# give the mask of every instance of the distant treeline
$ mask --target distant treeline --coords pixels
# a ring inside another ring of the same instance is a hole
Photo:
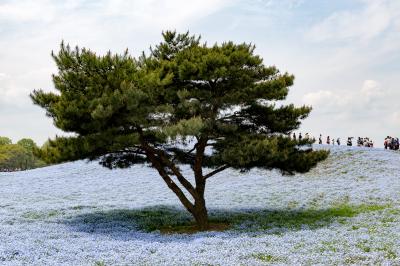
[[[31,169],[44,166],[47,164],[35,155],[39,149],[39,148],[33,140],[28,138],[24,138],[13,144],[10,138],[0,136],[0,171],[15,171]]]

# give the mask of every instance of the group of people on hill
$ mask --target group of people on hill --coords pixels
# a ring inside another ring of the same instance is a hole
[[[336,145],[341,145],[341,140],[339,137],[335,139],[335,138],[328,136],[326,138],[325,143],[322,136],[322,134],[320,134],[318,140],[318,144]],[[374,146],[374,142],[370,138],[366,137],[358,137],[357,140],[357,146],[362,147],[372,147]],[[298,138],[294,132],[292,135],[292,139],[297,140],[307,139],[311,139],[315,140],[314,138],[310,137],[310,136],[307,132],[303,137],[301,133],[299,133]],[[353,138],[355,137],[348,137],[347,140],[346,145],[349,146],[353,146]]]
[[[340,138],[337,138],[335,142],[335,139],[330,137],[331,136],[327,136],[326,140],[326,144],[329,145],[331,145],[329,144],[335,145],[336,142],[337,145],[341,145],[341,143]],[[319,144],[323,144],[322,134],[320,134],[318,141]]]
[[[384,141],[384,145],[385,149],[395,150],[399,150],[400,148],[400,143],[399,138],[395,137],[387,136]],[[358,137],[357,140],[357,146],[360,147],[370,147],[370,148],[374,147],[374,142],[368,137]],[[315,141],[315,138],[310,136],[307,132],[303,137],[302,133],[299,133],[297,137],[295,132],[291,135],[292,139],[301,141],[303,139]],[[326,136],[325,144],[330,145],[341,145],[341,141],[340,138],[331,138],[330,136]],[[353,138],[355,137],[348,137],[347,140],[346,145],[349,146],[353,146]],[[324,144],[322,134],[320,134],[318,140],[318,144]]]
[[[357,146],[362,147],[374,147],[374,144],[372,140],[367,137],[364,138],[358,137],[357,142]]]
[[[374,142],[370,138],[366,137],[363,138],[359,137],[357,139],[357,146],[362,147],[372,147],[374,146]],[[332,141],[333,146],[334,144],[335,146],[335,139],[329,137],[331,136],[327,136],[326,143],[326,144],[330,145]],[[353,146],[353,138],[355,137],[348,137],[347,140],[346,145],[349,146]],[[320,134],[319,140],[319,144],[322,144],[322,135]],[[340,142],[340,138],[337,138],[336,141],[337,145],[341,145]]]
[[[395,150],[399,150],[399,138],[387,136],[385,139],[384,144],[385,149]]]
[[[299,133],[298,138],[299,142],[300,141],[304,139],[309,140],[310,138],[310,136],[307,132],[304,136],[304,138],[301,133]],[[296,133],[293,133],[292,138],[295,140],[297,140]]]
[[[296,133],[293,133],[292,135],[292,139],[297,140],[297,139],[300,141],[304,139],[308,140],[312,140],[315,141],[315,138],[311,137],[310,137],[309,133],[306,133],[304,136],[304,138],[300,132],[297,138]],[[340,137],[335,140],[336,139],[329,137],[331,136],[327,136],[326,140],[326,144],[331,145],[329,144],[336,145],[334,144],[341,145]],[[322,135],[323,134],[320,134],[318,142],[319,144],[323,144]]]
[[[335,145],[335,139],[330,137],[331,136],[327,136],[326,139],[326,144],[329,145]],[[318,144],[322,144],[322,134],[319,134],[318,143]],[[336,140],[336,144],[339,145],[340,145],[340,138],[337,138]]]

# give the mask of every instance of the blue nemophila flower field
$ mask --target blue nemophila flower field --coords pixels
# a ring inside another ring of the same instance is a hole
[[[207,187],[206,196],[211,222],[228,224],[228,229],[220,232],[206,232],[194,234],[178,234],[173,232],[191,224],[191,218],[154,170],[140,166],[124,170],[108,170],[94,163],[74,162],[24,172],[0,173],[0,265],[223,265],[306,264],[400,264],[400,153],[374,149],[336,147],[331,150],[331,156],[310,172],[304,175],[282,176],[279,172],[255,170],[243,174],[233,171],[224,172],[210,179]]]

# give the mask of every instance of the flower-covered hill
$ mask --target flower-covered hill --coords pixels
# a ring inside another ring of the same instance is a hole
[[[325,147],[331,149],[331,156],[316,168],[304,175],[284,176],[275,171],[253,170],[245,174],[227,170],[210,179],[207,185],[206,197],[212,220],[230,223],[230,228],[223,232],[211,232],[192,234],[164,234],[162,229],[184,225],[190,222],[190,217],[154,170],[139,165],[125,170],[108,170],[95,163],[75,162],[22,172],[0,173],[0,265],[206,265],[323,264],[400,264],[400,153],[376,149],[337,147]]]

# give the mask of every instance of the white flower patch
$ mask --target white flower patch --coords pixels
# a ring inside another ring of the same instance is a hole
[[[400,153],[376,149],[321,146],[332,150],[330,157],[308,173],[291,176],[283,176],[277,171],[267,171],[256,169],[244,174],[228,170],[209,179],[206,190],[206,201],[211,217],[231,217],[233,223],[232,228],[224,232],[205,232],[192,235],[183,234],[163,235],[159,231],[147,232],[142,227],[152,225],[151,219],[158,219],[162,222],[184,221],[191,218],[182,208],[178,200],[154,170],[140,166],[122,170],[108,170],[95,163],[75,162],[22,172],[0,173],[0,265],[214,265],[248,265],[351,264],[356,265],[377,264],[392,265],[400,263]]]

